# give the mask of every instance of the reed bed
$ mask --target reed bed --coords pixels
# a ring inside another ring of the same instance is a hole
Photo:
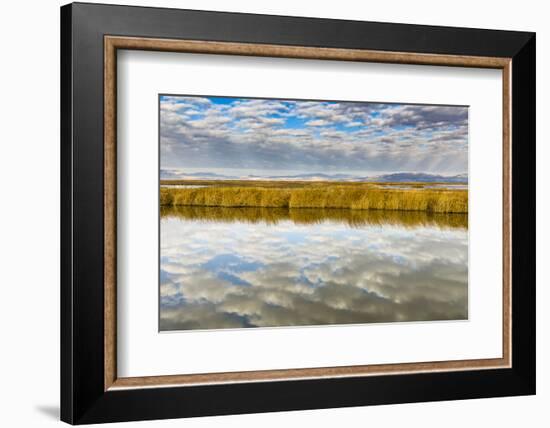
[[[360,210],[421,211],[432,213],[468,213],[468,190],[430,189],[391,189],[360,185],[336,185],[332,185],[297,187],[270,187],[210,186],[195,188],[176,188],[160,187],[160,205],[166,206],[245,207],[286,208],[340,208]]]

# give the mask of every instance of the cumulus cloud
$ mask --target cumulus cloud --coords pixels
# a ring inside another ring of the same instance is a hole
[[[323,119],[315,119],[317,120],[313,120],[306,122],[307,127],[308,126],[326,126],[331,124],[331,122],[327,120]]]
[[[161,165],[165,168],[246,168],[272,170],[333,171],[410,171],[442,173],[458,173],[467,171],[468,132],[468,107],[342,102],[302,101],[235,98],[162,96],[160,102],[160,127]]]

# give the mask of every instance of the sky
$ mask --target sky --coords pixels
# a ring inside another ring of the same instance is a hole
[[[161,170],[195,171],[242,175],[246,172],[262,175],[313,173],[367,175],[396,172],[421,172],[448,175],[466,173],[468,169],[468,108],[463,106],[447,106],[352,102],[238,98],[203,96],[160,96],[160,138]]]

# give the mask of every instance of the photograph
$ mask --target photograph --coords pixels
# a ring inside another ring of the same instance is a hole
[[[15,290],[5,324],[23,319],[23,327],[6,329],[25,356],[50,345],[57,347],[29,367],[16,364],[8,388],[28,398],[10,407],[9,422],[23,426],[112,423],[180,424],[179,417],[203,423],[265,425],[350,426],[350,421],[397,422],[424,427],[429,419],[440,424],[456,404],[456,426],[468,425],[475,410],[496,417],[494,424],[518,426],[526,415],[543,416],[539,381],[549,379],[537,362],[539,316],[536,297],[540,287],[537,248],[548,234],[536,225],[544,209],[535,199],[546,187],[537,185],[538,163],[537,101],[541,43],[546,35],[542,15],[520,5],[499,10],[461,7],[447,17],[441,8],[398,0],[402,7],[385,4],[323,6],[243,4],[136,4],[74,3],[45,7],[41,1],[34,12],[8,22],[38,28],[39,32],[10,30],[22,38],[6,48],[26,53],[5,70],[12,75],[6,96],[16,123],[5,146],[21,152],[9,155],[7,178],[24,180],[23,186],[7,186],[7,201],[16,208],[28,206],[27,188],[34,191],[37,207],[54,207],[37,218],[35,210],[4,210],[15,219],[6,221],[10,254],[17,260],[5,290]],[[31,118],[23,88],[59,105]],[[30,289],[31,317],[21,317],[21,292]],[[37,340],[21,340],[21,333],[38,328]],[[28,272],[37,288],[18,285]],[[43,286],[50,270],[58,291]],[[48,62],[32,80],[25,71]],[[19,375],[41,380],[29,389]],[[30,241],[37,257],[26,258]],[[41,43],[51,38],[52,50]]]
[[[159,99],[159,149],[160,153],[159,190],[160,229],[159,274],[159,331],[281,327],[456,320],[468,320],[468,106],[233,97],[194,95],[160,94]]]

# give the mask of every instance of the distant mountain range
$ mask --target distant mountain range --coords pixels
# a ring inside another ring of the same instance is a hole
[[[368,181],[397,182],[436,182],[457,183],[468,184],[468,176],[466,173],[449,176],[423,173],[392,173],[369,178]]]
[[[402,172],[378,175],[374,176],[359,176],[348,174],[341,174],[309,173],[293,175],[268,175],[264,176],[252,175],[226,175],[208,172],[203,172],[187,173],[177,170],[162,169],[161,174],[161,180],[249,180],[285,180],[308,181],[363,181],[386,182],[442,182],[468,184],[468,177],[467,173],[447,176],[435,174],[421,173]]]

